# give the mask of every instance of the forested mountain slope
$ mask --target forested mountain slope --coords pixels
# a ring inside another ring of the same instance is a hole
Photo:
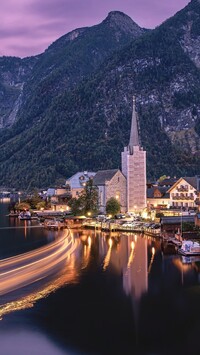
[[[130,128],[132,105],[132,96],[136,95],[136,103],[139,117],[142,145],[147,151],[147,172],[149,177],[157,177],[164,174],[175,175],[188,175],[199,174],[200,132],[200,30],[200,4],[198,0],[192,0],[189,5],[153,31],[145,31],[133,23],[136,30],[127,34],[133,36],[107,54],[107,49],[98,47],[98,65],[94,66],[96,56],[91,56],[91,67],[84,66],[90,57],[84,50],[88,45],[92,53],[97,38],[96,27],[91,28],[90,38],[93,43],[92,48],[84,38],[88,29],[81,29],[74,41],[84,39],[80,51],[75,53],[78,65],[72,70],[73,60],[63,59],[56,60],[51,51],[60,52],[68,39],[62,38],[53,44],[45,53],[47,65],[39,58],[33,68],[32,75],[28,81],[24,90],[24,103],[21,107],[18,118],[14,125],[1,136],[1,160],[0,183],[20,187],[45,187],[62,177],[67,177],[78,170],[116,168],[120,167],[120,153],[128,142]],[[123,22],[127,17],[119,12],[111,13],[101,25],[105,26],[107,20],[113,25],[115,16],[121,19],[120,28],[127,31],[127,21]],[[128,24],[132,22],[128,17]],[[101,57],[101,52],[106,54]],[[83,58],[88,58],[85,63]],[[72,36],[72,33],[65,36]]]

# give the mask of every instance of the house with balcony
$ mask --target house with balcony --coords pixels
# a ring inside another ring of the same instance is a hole
[[[199,196],[198,198],[199,193],[200,179],[199,175],[194,177],[182,177],[177,181],[175,183],[168,191],[170,195],[170,206],[173,208],[183,208],[187,210],[194,209],[198,207]]]

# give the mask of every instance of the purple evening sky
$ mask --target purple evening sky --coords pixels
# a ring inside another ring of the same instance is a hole
[[[94,0],[0,0],[0,55],[25,57],[41,53],[54,41],[61,36],[78,27],[91,26],[101,22],[107,15],[109,11],[118,10],[123,12],[130,16],[140,27],[153,28],[160,24],[166,19],[172,16],[178,11],[188,4],[189,0]]]

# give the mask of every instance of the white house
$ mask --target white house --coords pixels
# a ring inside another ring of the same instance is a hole
[[[77,198],[79,196],[80,192],[82,192],[85,186],[87,181],[95,176],[96,173],[95,172],[91,172],[85,171],[83,172],[78,172],[66,180],[66,181],[65,185],[67,189],[71,194],[71,195],[73,198]]]
[[[199,188],[199,178],[200,177],[197,176],[193,177],[181,177],[168,191],[170,195],[170,203],[171,207],[183,207],[187,209],[189,208],[193,208],[197,207],[197,199]]]

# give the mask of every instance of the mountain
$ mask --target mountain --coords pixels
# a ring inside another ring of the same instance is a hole
[[[77,29],[63,36],[52,44],[45,52],[36,58],[33,57],[34,64],[31,72],[23,84],[23,92],[18,93],[21,97],[21,104],[18,108],[18,112],[15,120],[20,120],[30,126],[44,116],[44,112],[49,106],[51,102],[54,98],[65,90],[72,89],[82,80],[87,77],[96,70],[107,57],[143,34],[146,30],[141,28],[126,15],[117,11],[115,12],[110,12],[105,20],[98,25],[88,28],[83,28]],[[13,81],[8,82],[3,84],[11,86]],[[8,126],[10,122],[5,120],[5,126]],[[10,75],[10,69],[7,65],[8,72],[7,75]],[[25,61],[21,60],[21,64]]]
[[[7,57],[3,56],[5,57],[0,57],[0,129],[11,126],[15,121],[18,109],[21,103],[22,94],[23,90],[24,83],[28,80],[34,65],[37,61],[37,57],[33,57],[22,59],[14,57]]]
[[[199,174],[200,133],[200,0],[192,0],[186,7],[154,30],[148,31],[140,28],[127,16],[118,12],[112,12],[101,24],[88,28],[75,30],[59,39],[34,61],[33,67],[23,87],[21,102],[15,122],[10,129],[3,129],[0,137],[1,161],[0,183],[20,187],[43,187],[55,182],[59,178],[68,176],[79,170],[94,170],[120,167],[120,153],[127,144],[130,130],[132,96],[135,95],[139,119],[142,144],[147,151],[147,172],[149,177],[157,177],[164,174],[175,175]]]

